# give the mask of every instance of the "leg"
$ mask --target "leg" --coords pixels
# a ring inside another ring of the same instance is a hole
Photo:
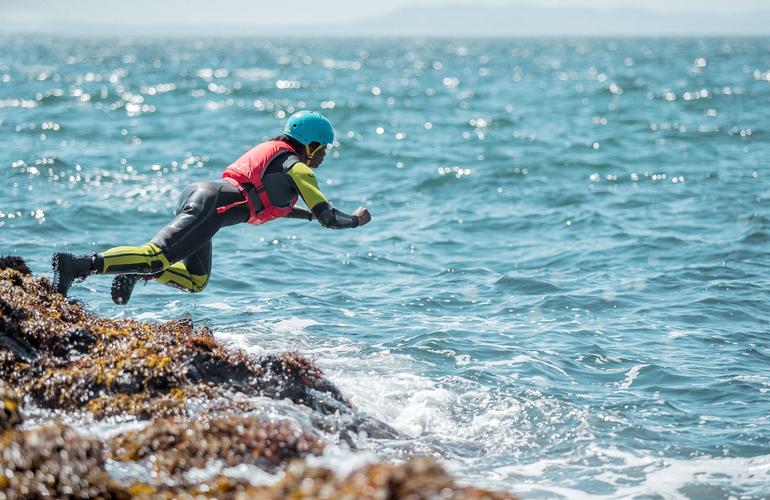
[[[113,301],[117,304],[127,303],[137,281],[147,274],[146,279],[155,279],[160,283],[191,292],[201,292],[207,284],[211,265],[211,239],[222,225],[222,218],[216,214],[217,192],[216,185],[198,184],[192,192],[183,194],[182,199],[175,218],[153,238],[152,242],[142,247],[121,247],[105,252],[105,258],[110,258],[110,265],[105,267],[105,272],[117,272],[122,273],[113,280],[111,293]]]
[[[200,292],[206,287],[211,269],[212,253],[212,243],[209,241],[196,252],[184,259],[184,261],[175,263],[156,277],[157,282],[163,284],[194,293]]]
[[[64,253],[55,253],[52,260],[54,275],[53,284],[56,290],[65,295],[74,279],[83,279],[91,274],[119,274],[113,282],[112,295],[114,301],[119,304],[127,302],[136,281],[142,277],[163,277],[163,283],[174,284],[191,291],[201,291],[206,286],[211,263],[211,239],[223,225],[230,225],[230,220],[216,213],[216,206],[229,204],[243,196],[236,189],[222,182],[195,183],[187,187],[181,197],[174,219],[147,244],[135,247],[115,247],[100,254],[80,256]],[[169,270],[169,275],[163,276],[164,270]]]
[[[71,285],[77,279],[83,279],[92,274],[105,274],[134,273],[134,275],[150,275],[169,267],[169,262],[164,253],[158,246],[152,243],[134,247],[125,246],[110,249],[100,254],[77,256],[69,253],[61,252],[54,253],[52,260],[52,265],[54,273],[53,282],[54,289],[65,297]],[[113,292],[113,300],[115,296]]]
[[[153,243],[148,243],[144,245],[136,247],[129,246],[115,247],[99,254],[102,262],[101,269],[97,271],[101,274],[111,274],[130,273],[146,275],[157,273],[168,267],[170,263],[162,249]]]

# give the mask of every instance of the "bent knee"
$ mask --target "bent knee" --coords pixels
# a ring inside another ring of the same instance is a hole
[[[192,286],[188,289],[192,293],[199,293],[203,291],[207,287],[208,283],[208,275],[204,276],[192,276]]]

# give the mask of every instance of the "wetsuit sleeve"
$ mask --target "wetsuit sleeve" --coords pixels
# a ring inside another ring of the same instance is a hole
[[[301,162],[296,162],[286,171],[306,205],[312,210],[314,206],[327,201],[323,193],[321,192],[314,174],[310,167]]]
[[[309,221],[313,219],[313,215],[312,212],[301,208],[294,207],[290,213],[285,217],[299,219],[304,219]]]
[[[286,172],[294,183],[297,190],[305,203],[311,210],[313,214],[324,227],[339,229],[346,228],[353,228],[358,226],[358,217],[346,214],[333,208],[321,191],[318,186],[317,180],[312,170],[305,164],[301,162],[297,162],[290,168]]]
[[[315,206],[312,211],[314,215],[324,227],[337,229],[350,228],[356,228],[359,224],[358,217],[353,215],[346,214],[332,207],[330,203],[326,202],[322,202]]]

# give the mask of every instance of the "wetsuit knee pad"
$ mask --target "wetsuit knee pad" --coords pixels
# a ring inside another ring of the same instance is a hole
[[[194,284],[195,285],[188,290],[192,293],[200,293],[207,287],[209,275],[192,275],[191,273],[190,277],[192,278]]]
[[[103,264],[102,272],[106,274],[154,274],[160,272],[169,267],[169,262],[162,249],[153,243],[148,243],[141,246],[128,246],[116,247],[99,254]]]
[[[208,283],[209,275],[198,275],[190,273],[186,268],[184,264],[180,262],[173,265],[168,268],[155,279],[159,283],[192,293],[199,293],[205,289]]]

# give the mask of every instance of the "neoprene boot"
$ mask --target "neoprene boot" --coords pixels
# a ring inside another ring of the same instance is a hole
[[[97,271],[97,255],[81,255],[77,256],[70,253],[62,252],[53,253],[52,261],[53,275],[53,286],[55,291],[66,297],[70,287],[76,279],[83,279]]]
[[[128,303],[135,285],[140,278],[148,278],[144,276],[136,274],[123,274],[121,275],[117,275],[113,280],[111,288],[111,296],[114,303],[120,305]]]

